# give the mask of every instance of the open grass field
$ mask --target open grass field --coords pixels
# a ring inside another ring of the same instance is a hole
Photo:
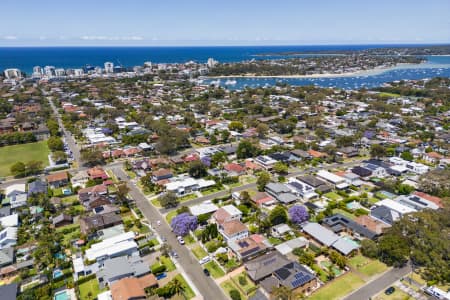
[[[46,141],[41,141],[39,142],[8,146],[0,147],[0,177],[11,175],[10,172],[10,168],[15,162],[21,161],[25,163],[32,160],[41,161],[43,162],[43,166],[48,166],[48,155],[50,152]]]
[[[343,275],[339,277],[334,280],[329,284],[321,288],[316,292],[311,295],[309,299],[314,300],[325,300],[338,299],[363,285],[365,282],[357,275],[351,272]]]
[[[372,260],[361,255],[359,255],[354,257],[349,260],[349,265],[355,270],[363,274],[368,277],[371,277],[375,275],[383,272],[387,270],[387,266],[381,262],[377,260]]]

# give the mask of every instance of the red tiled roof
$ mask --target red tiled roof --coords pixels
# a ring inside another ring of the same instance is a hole
[[[415,195],[431,202],[432,202],[437,205],[441,208],[443,208],[443,206],[442,199],[438,197],[427,194],[427,193],[417,191],[413,193],[415,194]]]
[[[224,164],[224,169],[231,172],[240,173],[244,172],[245,170],[242,166],[236,163],[230,163],[225,165]]]
[[[68,179],[68,176],[66,172],[61,172],[59,173],[51,174],[47,176],[47,180],[48,182],[52,182],[64,180]]]

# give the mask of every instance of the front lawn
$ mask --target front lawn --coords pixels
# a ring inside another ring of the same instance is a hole
[[[225,275],[225,273],[215,261],[211,261],[207,263],[204,266],[210,273],[213,278],[219,278]]]
[[[167,267],[166,268],[166,269],[168,272],[173,271],[177,268],[176,267],[170,258],[165,256],[161,256],[160,258],[160,262]]]
[[[228,281],[225,281],[220,284],[221,288],[225,291],[225,293],[229,298],[230,294],[231,289],[232,290],[236,290],[240,293],[241,297],[241,299],[247,299],[247,297],[243,294],[242,293],[234,284],[231,280],[226,280]]]
[[[352,220],[356,219],[356,216],[344,210],[337,208],[335,209],[333,209],[333,214],[338,214],[338,213],[343,215],[348,218]]]
[[[339,201],[343,198],[341,196],[334,192],[330,192],[325,194],[324,193],[324,197],[325,197],[333,201]]]
[[[242,273],[233,277],[234,283],[240,287],[247,295],[252,292],[255,288],[255,284],[250,280],[245,272]]]
[[[199,259],[201,259],[208,255],[208,254],[201,246],[197,246],[192,249],[191,250],[196,258]]]
[[[172,220],[176,215],[177,217],[177,211],[175,210],[173,210],[166,215],[166,220],[168,224],[170,224]]]
[[[361,273],[367,276],[367,277],[371,277],[375,275],[383,272],[387,270],[387,266],[381,262],[377,260],[373,260],[365,257],[361,255],[359,255],[352,258],[348,260],[350,267],[351,267]]]
[[[183,292],[183,296],[184,295],[186,299],[190,299],[196,296],[194,292],[188,284],[184,278],[181,274],[179,274],[174,277],[174,278],[178,279],[181,283]]]
[[[220,192],[221,191],[226,190],[223,187],[221,188],[214,187],[212,188],[201,191],[202,195],[204,196]]]
[[[41,141],[39,142],[31,143],[0,147],[0,177],[11,175],[10,170],[11,166],[15,163],[19,161],[25,163],[33,160],[42,162],[44,167],[49,165],[48,159],[48,155],[50,151],[47,145],[47,141]]]
[[[389,295],[384,294],[384,291],[382,292],[378,295],[373,298],[375,300],[405,300],[414,299],[409,296],[409,295],[402,291],[398,288],[397,287],[395,291],[393,294]]]
[[[180,203],[192,200],[197,198],[197,195],[195,194],[189,194],[182,197],[179,197],[178,199]]]
[[[337,278],[330,283],[321,288],[309,297],[310,300],[323,300],[338,299],[363,285],[365,283],[360,277],[350,271],[349,273],[343,275]]]

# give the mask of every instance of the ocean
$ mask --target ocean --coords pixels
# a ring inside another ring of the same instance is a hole
[[[260,54],[287,52],[304,52],[350,50],[357,50],[373,48],[404,46],[400,45],[314,45],[309,46],[234,46],[162,47],[0,47],[0,71],[7,68],[18,68],[30,75],[33,67],[38,65],[42,67],[49,65],[59,68],[81,68],[87,65],[96,66],[103,66],[104,62],[110,61],[117,65],[128,66],[142,65],[147,61],[154,63],[183,63],[188,61],[205,62],[211,57],[221,62],[234,62],[253,59],[266,59],[287,57],[278,55],[274,56]],[[269,79],[251,78],[237,78],[233,88],[242,88],[246,86],[261,86],[274,84],[278,81],[286,82],[295,85],[315,84],[320,86],[355,87],[365,86],[370,87],[389,81],[405,79],[418,79],[439,76],[450,77],[450,57],[430,57],[430,61],[417,68],[398,69],[375,75],[334,78],[304,78],[300,79],[286,78]]]

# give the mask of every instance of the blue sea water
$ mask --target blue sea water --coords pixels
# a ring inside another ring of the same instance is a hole
[[[0,48],[0,71],[6,68],[18,68],[30,75],[32,68],[37,65],[42,66],[50,65],[62,68],[80,68],[87,65],[96,66],[103,66],[104,62],[111,61],[117,65],[130,66],[141,65],[148,60],[154,63],[181,63],[189,61],[205,62],[211,57],[221,62],[233,62],[254,59],[261,59],[282,58],[286,56],[261,56],[260,54],[283,52],[304,52],[348,50],[357,50],[373,48],[402,46],[400,45],[322,45],[318,46],[246,46],[186,47],[4,47]],[[355,88],[363,86],[371,87],[376,86],[388,81],[407,79],[417,79],[438,76],[450,77],[450,57],[431,57],[430,61],[417,68],[401,69],[386,72],[382,74],[366,76],[333,78],[271,79],[239,78],[234,88],[242,88],[246,86],[261,86],[275,84],[279,80],[294,85],[307,85],[314,84],[322,86],[335,86],[345,88]]]

